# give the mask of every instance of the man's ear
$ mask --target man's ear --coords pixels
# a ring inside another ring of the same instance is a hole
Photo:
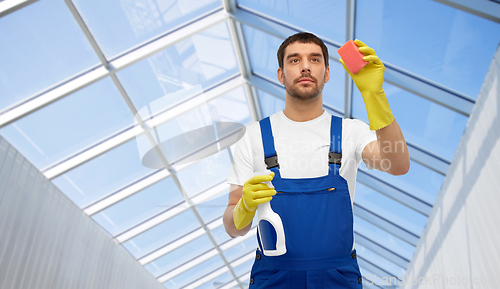
[[[330,77],[330,73],[329,66],[326,67],[325,76],[325,81],[323,82],[327,83],[328,82]]]
[[[283,72],[280,66],[277,71],[277,75],[279,82],[283,85],[284,85],[284,81]]]

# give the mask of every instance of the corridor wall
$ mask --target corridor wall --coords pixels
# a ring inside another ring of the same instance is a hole
[[[500,238],[500,76],[500,46],[496,53],[456,153],[408,269],[402,288],[500,288],[500,248],[497,243]]]
[[[121,288],[152,288],[165,289],[162,285],[122,247],[116,242],[96,223],[71,201],[41,173],[32,165],[4,139],[0,135],[0,288],[5,289],[36,288],[40,289],[75,288]]]

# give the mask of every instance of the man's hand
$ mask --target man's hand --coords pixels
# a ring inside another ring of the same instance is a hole
[[[265,182],[270,181],[275,177],[273,172],[268,175],[261,175],[253,177],[246,181],[243,187],[241,198],[236,205],[233,211],[233,216],[234,224],[237,230],[240,230],[246,227],[252,220],[258,205],[271,201],[272,197],[276,194],[275,190],[264,183]]]
[[[356,74],[352,74],[347,68],[342,59],[339,59],[361,93],[363,97],[367,111],[371,131],[372,130],[378,130],[388,126],[394,121],[394,117],[391,111],[384,91],[382,87],[384,77],[385,67],[372,48],[369,47],[360,40],[355,40],[354,43],[359,47],[359,51],[365,55],[364,60],[370,62]]]

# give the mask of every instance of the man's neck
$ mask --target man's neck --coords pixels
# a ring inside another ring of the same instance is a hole
[[[312,120],[322,115],[324,111],[322,104],[322,95],[318,96],[314,100],[306,101],[299,100],[292,97],[287,93],[285,101],[285,107],[283,112],[288,119],[298,122],[303,122]]]

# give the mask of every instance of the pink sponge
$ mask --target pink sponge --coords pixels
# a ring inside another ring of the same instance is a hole
[[[338,53],[341,57],[347,67],[352,74],[355,74],[369,62],[363,60],[364,55],[359,51],[358,47],[353,40],[350,40],[337,50]]]

